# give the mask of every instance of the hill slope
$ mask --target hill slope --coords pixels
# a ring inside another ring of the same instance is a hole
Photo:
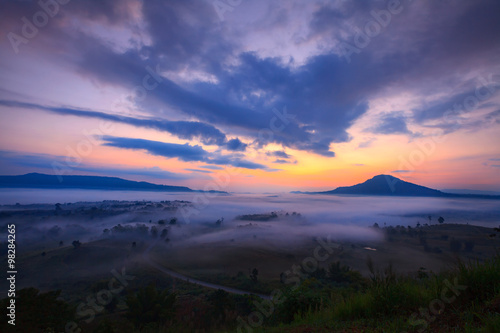
[[[305,192],[308,194],[321,194],[344,195],[365,195],[388,196],[407,196],[430,197],[445,197],[491,199],[500,199],[500,196],[472,194],[465,194],[447,193],[434,189],[411,183],[389,175],[378,175],[362,183],[346,187],[339,187],[331,191],[317,192]],[[302,192],[291,192],[294,193],[304,193]]]
[[[332,191],[322,192],[326,194],[330,193],[335,194],[352,194],[375,195],[413,196],[444,196],[443,192],[422,186],[407,182],[389,175],[379,175],[362,183],[347,187],[340,187]]]

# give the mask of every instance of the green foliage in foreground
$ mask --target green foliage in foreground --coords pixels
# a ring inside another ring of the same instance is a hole
[[[333,289],[329,298],[322,301],[322,306],[309,308],[304,311],[304,307],[296,306],[298,310],[291,321],[254,330],[265,332],[324,332],[347,331],[386,332],[500,332],[500,256],[497,256],[485,262],[458,263],[455,270],[427,277],[416,278],[396,276],[389,267],[382,273],[375,273],[372,268],[371,282],[364,290]],[[292,297],[289,302],[296,302]]]
[[[294,286],[286,285],[273,300],[263,300],[255,296],[233,295],[221,290],[179,295],[171,292],[169,288],[160,288],[153,285],[129,289],[120,301],[124,306],[119,307],[118,311],[106,309],[87,326],[82,319],[74,318],[75,309],[60,299],[58,292],[42,293],[32,288],[20,290],[17,296],[17,319],[24,324],[17,327],[19,332],[59,332],[64,330],[64,324],[71,320],[76,320],[84,332],[112,333],[125,331],[138,333],[177,332],[289,332],[500,332],[500,255],[483,262],[459,262],[454,270],[438,274],[417,272],[412,276],[401,276],[394,273],[391,266],[383,270],[377,270],[370,261],[366,262],[372,275],[368,278],[339,263],[333,263],[326,269],[319,269]],[[0,332],[10,331],[0,325]],[[4,299],[2,307],[8,305]]]
[[[73,319],[73,314],[75,309],[63,301],[59,299],[60,291],[54,291],[43,293],[34,288],[26,288],[16,292],[15,305],[15,325],[8,324],[9,318],[5,314],[0,322],[0,332],[31,332],[35,333],[40,332],[64,332],[66,323]],[[10,304],[10,299],[6,298],[0,301],[0,305],[5,312],[10,312],[7,308]]]

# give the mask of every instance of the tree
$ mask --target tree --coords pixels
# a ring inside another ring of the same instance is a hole
[[[74,247],[74,249],[76,249],[80,248],[81,244],[82,243],[78,240],[76,240],[72,242],[72,244]]]
[[[251,272],[250,277],[252,281],[257,282],[258,270],[256,268],[252,268],[254,269]]]
[[[379,224],[378,223],[374,223],[373,228],[379,228]]]
[[[438,219],[438,222],[441,224],[445,222],[443,221],[445,221],[443,217],[440,216]]]
[[[341,264],[338,260],[337,262],[331,263],[328,268],[328,279],[330,280],[338,283],[349,282],[348,274],[351,270],[349,266],[345,265],[341,265]]]
[[[158,228],[156,226],[152,226],[150,232],[151,232],[151,236],[154,238],[157,238],[158,236]]]
[[[228,292],[223,290],[219,289],[208,296],[208,299],[212,305],[212,309],[211,314],[213,319],[218,323],[223,323],[226,319],[226,315],[225,308],[229,305],[230,301]]]
[[[49,232],[47,232],[50,237],[56,237],[60,235],[62,229],[58,226],[56,225],[54,226],[47,231]]]
[[[139,289],[135,295],[131,295],[127,297],[126,302],[129,309],[127,313],[127,316],[137,328],[142,329],[146,324],[153,323],[163,325],[169,320],[172,319],[175,312],[176,298],[176,294],[170,293],[167,290],[159,291],[152,283],[145,288]]]
[[[169,223],[171,225],[173,225],[177,224],[177,218],[172,218]]]
[[[8,317],[0,321],[0,332],[64,332],[66,324],[73,320],[74,309],[65,302],[59,299],[61,291],[60,290],[41,293],[36,288],[25,288],[16,292],[16,327],[7,323]],[[5,298],[0,301],[0,305],[4,310],[10,305],[10,298]]]

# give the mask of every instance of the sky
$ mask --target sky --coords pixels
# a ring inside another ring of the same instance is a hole
[[[242,192],[269,192],[299,190],[328,190],[361,182],[380,174],[390,174],[404,180],[439,189],[500,190],[500,1],[421,0],[359,1],[294,0],[280,1],[252,0],[85,0],[6,0],[0,2],[0,175],[14,175],[36,172],[61,175],[97,175],[206,189],[217,184],[218,190]]]

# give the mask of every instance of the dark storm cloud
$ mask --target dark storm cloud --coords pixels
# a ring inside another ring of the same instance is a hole
[[[177,136],[182,139],[192,140],[199,138],[204,144],[211,145],[222,145],[226,144],[226,135],[213,126],[202,122],[184,121],[173,121],[154,119],[140,119],[131,117],[115,115],[102,112],[76,109],[61,107],[52,107],[29,103],[5,100],[0,100],[0,105],[11,107],[30,109],[37,109],[62,115],[102,119],[103,120],[127,124],[139,127],[149,128],[170,133]]]

